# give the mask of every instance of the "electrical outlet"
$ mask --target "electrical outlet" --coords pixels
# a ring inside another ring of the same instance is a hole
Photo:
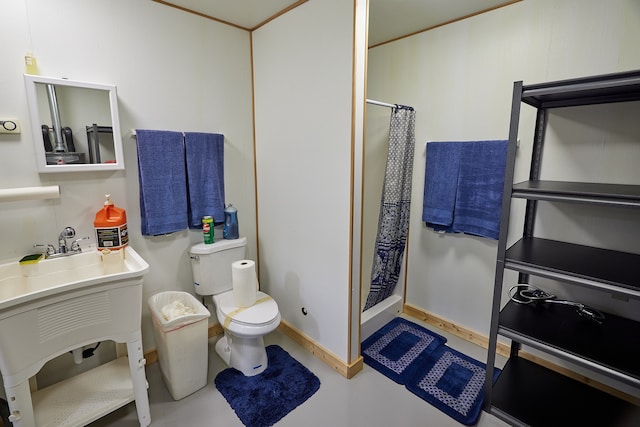
[[[5,134],[19,134],[21,131],[20,122],[16,119],[0,119],[0,133]]]

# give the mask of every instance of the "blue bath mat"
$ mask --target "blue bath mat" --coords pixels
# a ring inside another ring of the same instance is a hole
[[[396,317],[364,341],[361,347],[362,355],[365,363],[399,384],[405,384],[412,376],[412,371],[418,366],[422,365],[424,360],[435,350],[446,342],[446,338],[430,331],[416,324],[399,317]]]
[[[314,394],[320,388],[320,379],[280,347],[276,345],[271,345],[266,347],[268,359],[268,367],[260,374],[250,377],[244,376],[239,370],[228,368],[220,372],[215,379],[215,385],[228,402],[244,425],[248,427],[267,427],[274,424]]]
[[[476,425],[480,415],[484,396],[484,384],[487,365],[443,345],[431,354],[421,367],[415,373],[416,375],[404,386],[410,391],[461,423],[467,425]],[[500,369],[494,368],[494,383],[500,373]]]

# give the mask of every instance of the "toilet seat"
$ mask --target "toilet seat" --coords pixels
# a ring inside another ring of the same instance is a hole
[[[255,305],[248,307],[239,307],[234,303],[233,290],[214,296],[214,302],[221,315],[224,317],[224,321],[227,325],[231,323],[238,325],[250,327],[258,327],[267,325],[271,323],[279,317],[279,310],[276,302],[268,295],[262,292],[258,291]]]

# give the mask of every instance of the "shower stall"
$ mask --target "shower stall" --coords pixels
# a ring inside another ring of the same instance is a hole
[[[413,166],[415,114],[412,108],[367,99],[363,177],[362,250],[361,271],[361,341],[366,338],[401,312],[404,298],[406,255],[406,242],[408,231],[412,170]]]

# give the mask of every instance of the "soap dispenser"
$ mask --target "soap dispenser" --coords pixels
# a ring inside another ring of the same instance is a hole
[[[238,239],[239,237],[238,221],[237,214],[237,209],[230,204],[225,208],[224,213],[225,220],[224,222],[223,235],[224,239]]]
[[[128,245],[128,231],[127,226],[126,211],[122,208],[115,206],[108,193],[103,206],[96,214],[94,221],[94,226],[98,250],[108,249],[113,250],[121,249]]]

